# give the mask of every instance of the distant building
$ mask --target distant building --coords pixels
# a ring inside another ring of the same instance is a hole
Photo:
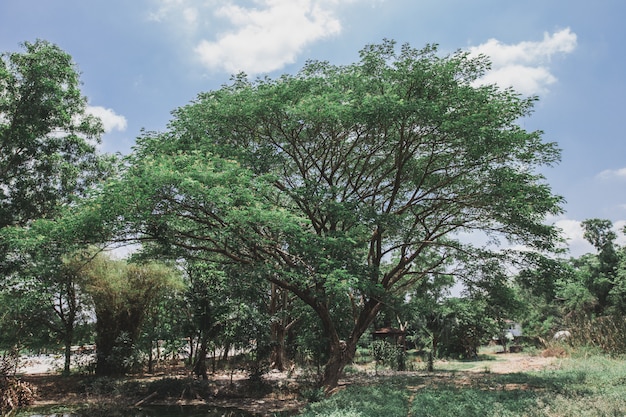
[[[406,333],[404,330],[393,328],[388,327],[384,327],[376,330],[372,332],[372,336],[374,340],[386,340],[398,346],[401,346],[406,351],[406,346],[405,339]]]

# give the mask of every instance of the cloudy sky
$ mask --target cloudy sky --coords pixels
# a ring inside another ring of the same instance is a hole
[[[338,65],[358,61],[358,51],[368,44],[380,43],[385,37],[420,48],[429,42],[439,44],[442,55],[460,49],[490,55],[494,68],[483,81],[513,87],[522,93],[541,97],[533,116],[520,122],[526,130],[543,130],[545,140],[558,142],[563,151],[561,164],[544,172],[554,191],[566,198],[565,214],[553,220],[567,232],[573,256],[592,250],[583,241],[579,221],[590,218],[610,219],[620,228],[626,224],[626,139],[625,135],[626,59],[626,0],[527,0],[523,1],[477,0],[54,0],[0,0],[0,52],[19,51],[21,42],[43,39],[53,42],[72,55],[82,74],[83,92],[88,97],[91,111],[102,118],[106,126],[103,151],[128,153],[141,130],[163,130],[170,119],[170,112],[194,99],[199,92],[220,88],[236,72],[243,71],[253,76],[277,76],[298,71],[307,59],[328,60]]]

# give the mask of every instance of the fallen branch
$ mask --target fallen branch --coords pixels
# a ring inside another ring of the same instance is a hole
[[[150,400],[159,394],[155,391],[143,399],[134,404],[135,407],[137,407]]]

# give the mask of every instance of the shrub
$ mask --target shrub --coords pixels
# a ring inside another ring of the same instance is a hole
[[[384,340],[376,340],[371,343],[371,353],[376,362],[376,367],[381,364],[395,370],[406,370],[406,352],[401,347]]]

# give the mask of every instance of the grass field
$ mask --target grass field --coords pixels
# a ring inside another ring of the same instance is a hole
[[[388,417],[453,416],[457,417],[492,416],[626,416],[626,361],[597,355],[588,356],[576,355],[559,361],[555,369],[501,374],[490,372],[488,362],[484,364],[475,363],[473,371],[468,372],[469,364],[455,366],[430,374],[378,377],[365,384],[352,384],[326,400],[309,405],[300,415],[306,417]],[[484,372],[476,372],[475,368],[483,366]]]

